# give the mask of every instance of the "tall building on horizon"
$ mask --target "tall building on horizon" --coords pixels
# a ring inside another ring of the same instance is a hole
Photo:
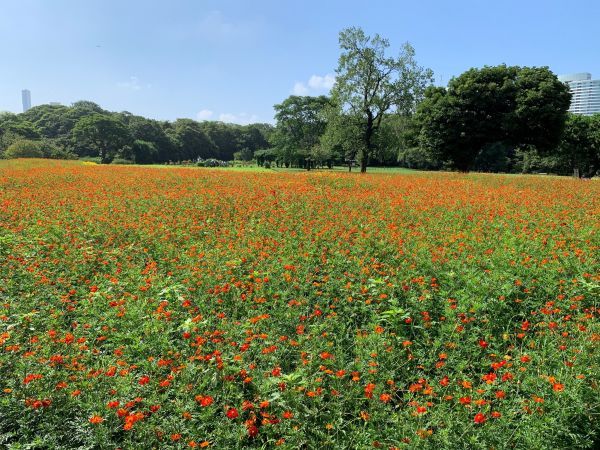
[[[31,108],[31,93],[28,89],[24,89],[23,91],[22,89],[22,98],[23,112],[25,112],[29,109]]]
[[[591,115],[596,113],[600,113],[600,79],[596,80],[592,80],[592,75],[589,73],[573,73],[575,74],[561,75],[558,77],[559,81],[566,83],[569,87],[572,97],[569,112],[576,114],[587,115]]]

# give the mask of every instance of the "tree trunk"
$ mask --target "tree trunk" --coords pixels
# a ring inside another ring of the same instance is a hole
[[[366,173],[367,169],[368,161],[368,153],[362,156],[364,157],[361,160],[361,173]]]
[[[365,143],[364,141],[365,146],[363,154],[361,160],[361,173],[366,173],[369,160],[371,152],[373,129],[374,124],[372,115],[369,111],[367,114],[367,124],[365,132]]]

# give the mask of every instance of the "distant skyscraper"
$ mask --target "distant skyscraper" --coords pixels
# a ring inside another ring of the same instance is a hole
[[[31,94],[29,90],[25,89],[23,90],[22,91],[22,98],[23,112],[25,112],[29,109],[31,108]]]
[[[560,81],[566,83],[569,87],[572,95],[571,104],[569,110],[572,114],[591,115],[596,113],[600,113],[600,79],[593,81],[590,73],[574,73],[576,74],[562,75],[558,77]]]

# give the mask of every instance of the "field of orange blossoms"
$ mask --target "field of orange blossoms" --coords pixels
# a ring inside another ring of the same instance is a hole
[[[529,449],[592,448],[600,443],[600,299],[599,252],[600,183],[563,178],[442,173],[378,174],[245,172],[222,169],[128,167],[25,160],[0,163],[0,447],[13,449],[130,448],[437,449]]]

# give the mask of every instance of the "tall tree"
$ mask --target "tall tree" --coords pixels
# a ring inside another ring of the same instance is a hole
[[[377,35],[371,37],[366,35],[361,28],[351,27],[341,31],[339,37],[341,52],[338,64],[336,81],[333,90],[333,95],[339,102],[342,113],[349,113],[353,116],[362,118],[361,137],[364,144],[360,150],[361,172],[366,172],[374,147],[374,135],[379,129],[385,114],[392,111],[401,114],[411,114],[421,99],[425,89],[432,81],[432,71],[418,66],[415,59],[415,50],[408,42],[403,45],[397,57],[386,56],[386,50],[390,45],[388,40]]]
[[[503,144],[494,148],[516,147],[526,145],[534,146],[543,152],[556,147],[561,136],[570,102],[570,92],[547,67],[536,68],[500,66],[471,69],[450,81],[447,89],[442,87],[429,88],[416,116],[421,129],[420,138],[421,145],[435,157],[450,162],[460,171],[470,170],[481,151],[497,143]]]
[[[101,163],[106,164],[110,163],[117,153],[131,142],[131,137],[129,132],[125,125],[116,118],[109,115],[96,113],[83,117],[78,121],[73,130],[73,137],[76,142],[77,147],[87,149],[100,157]]]

